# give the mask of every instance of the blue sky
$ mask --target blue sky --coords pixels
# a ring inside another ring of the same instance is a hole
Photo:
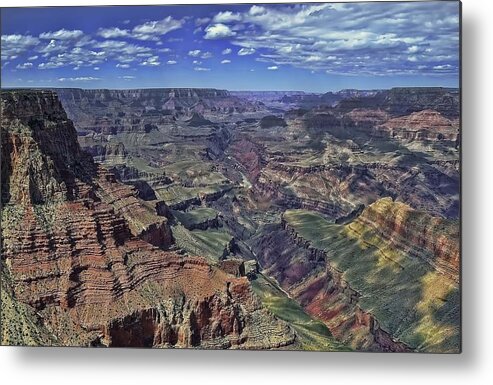
[[[322,92],[347,88],[372,89],[399,86],[459,86],[459,2],[436,1],[432,2],[277,4],[167,6],[1,8],[1,63],[2,87],[70,87],[93,88],[196,87],[211,87],[235,90],[298,90]]]

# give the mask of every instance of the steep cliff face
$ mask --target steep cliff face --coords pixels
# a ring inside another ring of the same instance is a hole
[[[277,348],[295,343],[295,335],[287,324],[274,318],[261,304],[253,293],[246,277],[236,277],[211,264],[204,258],[183,255],[175,251],[165,251],[173,241],[162,204],[140,201],[134,188],[119,183],[112,174],[94,164],[79,148],[75,130],[63,111],[54,93],[43,91],[2,92],[2,146],[2,167],[2,184],[4,188],[2,200],[2,260],[8,277],[5,303],[2,285],[2,322],[9,324],[18,322],[19,313],[27,319],[22,325],[29,338],[20,338],[22,328],[3,328],[2,342],[12,344],[28,344],[128,346],[156,346],[238,348]],[[10,307],[4,313],[4,304]]]
[[[434,215],[450,218],[459,218],[458,188],[460,180],[458,171],[459,161],[447,155],[443,161],[423,159],[397,144],[386,132],[381,134],[385,139],[373,137],[369,140],[375,144],[372,151],[378,151],[379,146],[396,150],[387,154],[366,156],[355,144],[344,147],[347,157],[339,162],[333,157],[342,147],[338,147],[332,151],[328,145],[324,155],[314,154],[309,163],[296,161],[298,155],[286,152],[281,155],[271,152],[265,142],[244,137],[239,138],[233,142],[228,151],[241,166],[241,170],[253,185],[252,189],[259,198],[268,199],[286,209],[293,208],[301,208],[318,211],[335,220],[348,215],[362,205],[367,205],[385,196],[391,196],[408,204],[415,209],[427,211]],[[453,141],[445,140],[441,142],[449,148],[454,157],[457,153]],[[365,127],[361,130],[371,132],[374,128]],[[413,146],[413,142],[403,141],[402,142]]]
[[[92,161],[88,156],[81,152],[80,148],[74,138],[76,134],[74,126],[67,117],[54,93],[47,91],[41,91],[34,93],[27,91],[2,92],[2,203],[41,203],[52,200],[73,199],[79,193],[74,176],[78,172],[83,180],[87,173],[93,172]]]
[[[386,190],[376,178],[373,172],[366,167],[346,165],[323,165],[308,167],[272,162],[264,167],[255,187],[256,191],[274,200],[284,208],[301,208],[320,212],[335,220],[340,217],[347,216],[362,204],[367,204],[386,194]],[[282,188],[288,183],[291,188]]]
[[[241,138],[233,143],[230,150],[240,164],[242,164],[245,168],[246,173],[249,180],[256,182],[260,174],[261,169],[263,165],[262,152],[263,152],[261,147],[247,138]]]

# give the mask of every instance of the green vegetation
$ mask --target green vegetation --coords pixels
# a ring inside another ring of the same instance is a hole
[[[222,174],[213,170],[212,164],[199,160],[192,159],[190,160],[184,160],[176,162],[166,166],[166,170],[168,174],[181,181],[195,187],[213,185],[218,185],[225,184],[229,181]]]
[[[1,215],[1,221],[3,229],[14,229],[18,227],[24,217],[25,213],[25,208],[20,205],[12,204],[7,204],[2,208]]]
[[[165,201],[169,205],[174,205],[179,204],[191,199],[200,198],[204,196],[220,192],[225,190],[230,189],[230,185],[214,185],[202,187],[185,187],[181,185],[177,184],[172,184],[167,186],[159,188],[155,190],[160,199]]]
[[[287,322],[295,331],[299,338],[300,348],[304,350],[325,351],[347,351],[351,350],[338,342],[331,334],[328,328],[320,321],[315,320],[306,313],[299,304],[290,298],[273,281],[259,273],[256,278],[252,283],[252,287],[261,300],[262,304],[278,318]]]
[[[173,214],[179,221],[182,224],[187,228],[190,228],[198,225],[202,223],[216,219],[218,214],[216,210],[206,207],[201,207],[193,209],[187,212],[183,212],[174,210],[172,212]]]
[[[218,261],[229,253],[233,237],[226,232],[218,230],[196,230],[190,231],[181,225],[172,226],[172,232],[178,247],[188,252],[189,254],[207,257],[210,261]]]
[[[33,308],[16,300],[12,290],[12,283],[8,271],[8,267],[2,262],[0,279],[1,305],[0,317],[1,333],[1,345],[15,345],[42,346],[57,345],[54,338],[43,325],[38,316]]]
[[[317,213],[303,210],[288,210],[283,217],[297,232],[300,236],[309,241],[314,247],[325,250],[328,255],[330,264],[344,273],[344,278],[353,289],[363,294],[359,303],[362,308],[374,314],[380,323],[382,328],[409,345],[419,350],[434,352],[454,352],[460,344],[460,311],[459,288],[452,280],[437,272],[421,259],[409,256],[406,252],[392,247],[372,229],[361,222],[355,221],[347,225],[336,225],[329,222]]]

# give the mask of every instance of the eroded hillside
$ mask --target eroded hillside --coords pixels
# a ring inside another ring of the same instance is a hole
[[[387,91],[345,91],[320,95],[297,93],[256,92],[232,93],[212,89],[94,90],[67,90],[2,92],[2,159],[3,286],[7,281],[5,322],[23,318],[24,338],[19,328],[1,336],[8,343],[126,346],[311,349],[325,350],[408,351],[456,352],[460,349],[459,254],[459,133],[457,92],[449,89],[398,89]]]

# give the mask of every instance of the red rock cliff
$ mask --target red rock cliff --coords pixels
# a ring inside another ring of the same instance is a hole
[[[2,258],[10,276],[9,285],[15,300],[35,310],[41,321],[54,337],[53,345],[158,346],[230,348],[276,348],[294,343],[295,335],[286,324],[276,319],[260,305],[245,277],[236,277],[207,262],[205,258],[180,255],[173,251],[163,251],[173,243],[167,222],[137,198],[134,190],[117,182],[107,171],[97,168],[89,157],[80,150],[73,125],[67,118],[55,94],[47,91],[14,91],[2,93],[2,233],[3,243]],[[7,315],[1,319],[7,322],[16,322]]]

